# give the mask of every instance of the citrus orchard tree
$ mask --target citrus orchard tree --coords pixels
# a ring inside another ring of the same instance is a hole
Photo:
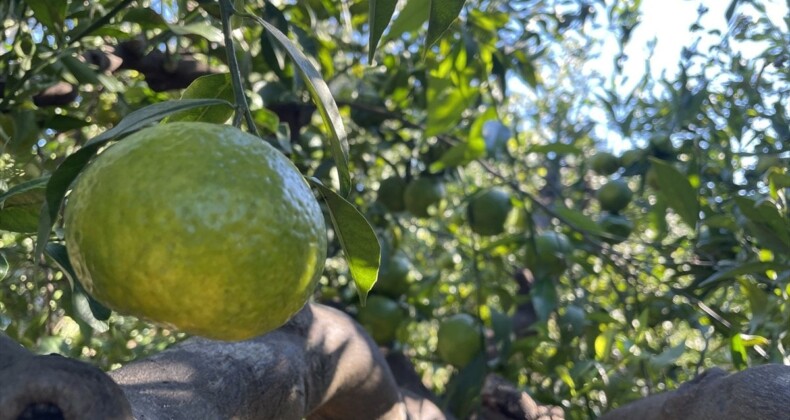
[[[787,29],[756,2],[734,0],[724,17],[731,29],[723,34],[696,23],[691,30],[712,45],[690,41],[677,65],[658,80],[648,73],[635,83],[622,72],[630,36],[640,21],[639,1],[302,1],[103,0],[97,2],[12,0],[0,4],[0,139],[3,143],[0,224],[7,274],[0,284],[0,330],[36,353],[58,353],[109,370],[166,349],[191,334],[227,340],[249,339],[283,325],[309,298],[352,315],[389,354],[405,355],[440,408],[459,417],[482,416],[484,383],[491,372],[545,404],[562,407],[567,418],[592,418],[639,398],[672,389],[715,366],[734,371],[768,363],[789,364],[790,226],[787,209],[790,49]],[[612,75],[589,71],[605,40],[617,46]]]

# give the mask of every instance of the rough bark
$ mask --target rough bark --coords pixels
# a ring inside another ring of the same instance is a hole
[[[244,418],[267,419],[411,419],[444,420],[449,418],[431,400],[432,395],[420,383],[407,359],[396,353],[384,356],[360,326],[339,310],[311,303],[281,329],[255,339],[239,342],[223,342],[192,338],[152,357],[132,363],[108,375],[87,364],[55,355],[35,356],[0,333],[0,420],[56,418],[73,419],[206,419]],[[790,419],[790,366],[766,365],[729,375],[716,368],[675,390],[633,402],[602,417],[606,420],[633,419],[648,420],[671,419]],[[481,395],[482,408],[476,415],[481,419],[560,419],[564,416],[560,408],[539,405],[525,393],[501,378],[489,374]]]
[[[604,420],[626,420],[630,419],[649,420],[699,420],[790,419],[790,366],[774,365],[769,364],[755,367],[730,375],[720,369],[711,369],[675,390],[641,399],[613,411],[600,418]]]
[[[374,419],[407,419],[406,406],[440,419],[441,412],[429,401],[414,395],[403,398],[382,354],[361,327],[340,311],[320,305],[310,304],[282,328],[255,339],[239,342],[221,342],[198,338],[192,338],[152,357],[132,363],[107,375],[89,365],[57,356],[33,356],[5,336],[0,343],[0,420],[15,419],[26,410],[59,408],[67,419],[96,418],[130,418],[132,414],[139,419],[302,419],[343,419],[364,417]],[[59,376],[58,371],[72,369],[69,375]],[[58,363],[41,363],[48,358],[57,359]]]

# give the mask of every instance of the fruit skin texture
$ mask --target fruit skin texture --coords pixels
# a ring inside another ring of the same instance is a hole
[[[535,237],[535,253],[538,260],[530,264],[538,271],[542,271],[549,274],[561,274],[567,267],[566,256],[570,255],[573,251],[573,247],[567,236],[561,233],[552,231],[545,231]]]
[[[244,340],[280,327],[306,303],[321,275],[326,255],[326,233],[323,214],[308,185],[290,160],[262,140],[229,126],[190,122],[159,125],[135,133],[104,151],[79,175],[65,208],[65,238],[69,256],[81,283],[91,295],[110,308],[196,335],[225,340]]]
[[[600,175],[610,175],[616,172],[620,167],[620,159],[608,152],[598,152],[590,158],[590,166],[593,171]]]
[[[419,178],[412,181],[406,188],[404,195],[404,200],[406,208],[412,214],[417,217],[425,218],[430,216],[428,209],[430,206],[438,203],[445,197],[445,189],[444,185],[441,181],[429,178]]]
[[[631,201],[633,194],[625,181],[619,179],[608,182],[597,191],[596,195],[602,209],[612,213],[616,213],[625,208]]]
[[[493,188],[485,191],[474,196],[470,201],[467,210],[470,228],[476,233],[482,235],[496,235],[504,232],[504,225],[513,207],[511,202],[510,195],[505,191],[497,188]]]
[[[456,314],[442,321],[439,328],[437,336],[437,351],[442,360],[458,368],[462,368],[469,364],[482,350],[481,335],[480,329],[476,321],[471,315],[465,314]]]
[[[603,215],[598,222],[605,232],[606,232],[612,236],[612,238],[604,238],[605,241],[614,244],[620,243],[627,239],[632,232],[634,227],[633,222],[621,215],[611,214],[608,213]]]
[[[397,330],[399,326],[406,316],[403,309],[394,300],[384,297],[371,294],[368,298],[365,306],[359,309],[358,317],[359,321],[368,331],[376,343],[383,345],[389,344],[396,338]]]
[[[397,176],[384,179],[380,184],[377,195],[377,201],[386,207],[390,212],[399,212],[405,210],[404,194],[407,184],[403,179]]]
[[[377,281],[374,286],[374,291],[393,297],[399,297],[408,292],[410,284],[410,279],[411,263],[405,255],[400,254],[396,254],[382,264]]]

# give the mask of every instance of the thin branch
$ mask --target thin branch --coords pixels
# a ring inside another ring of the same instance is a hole
[[[230,73],[234,92],[236,109],[236,116],[234,119],[234,125],[238,126],[241,122],[240,113],[243,113],[249,131],[256,136],[258,135],[256,126],[249,107],[242,83],[240,71],[231,34],[231,29],[230,16],[236,12],[230,0],[220,0],[220,8],[222,27]]]

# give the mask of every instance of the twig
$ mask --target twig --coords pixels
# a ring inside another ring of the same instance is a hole
[[[220,10],[223,34],[225,42],[226,51],[234,93],[236,109],[236,115],[234,119],[234,126],[240,126],[242,112],[245,119],[249,131],[256,136],[258,135],[256,126],[250,110],[242,84],[240,71],[231,34],[230,16],[236,12],[230,0],[220,0]]]

